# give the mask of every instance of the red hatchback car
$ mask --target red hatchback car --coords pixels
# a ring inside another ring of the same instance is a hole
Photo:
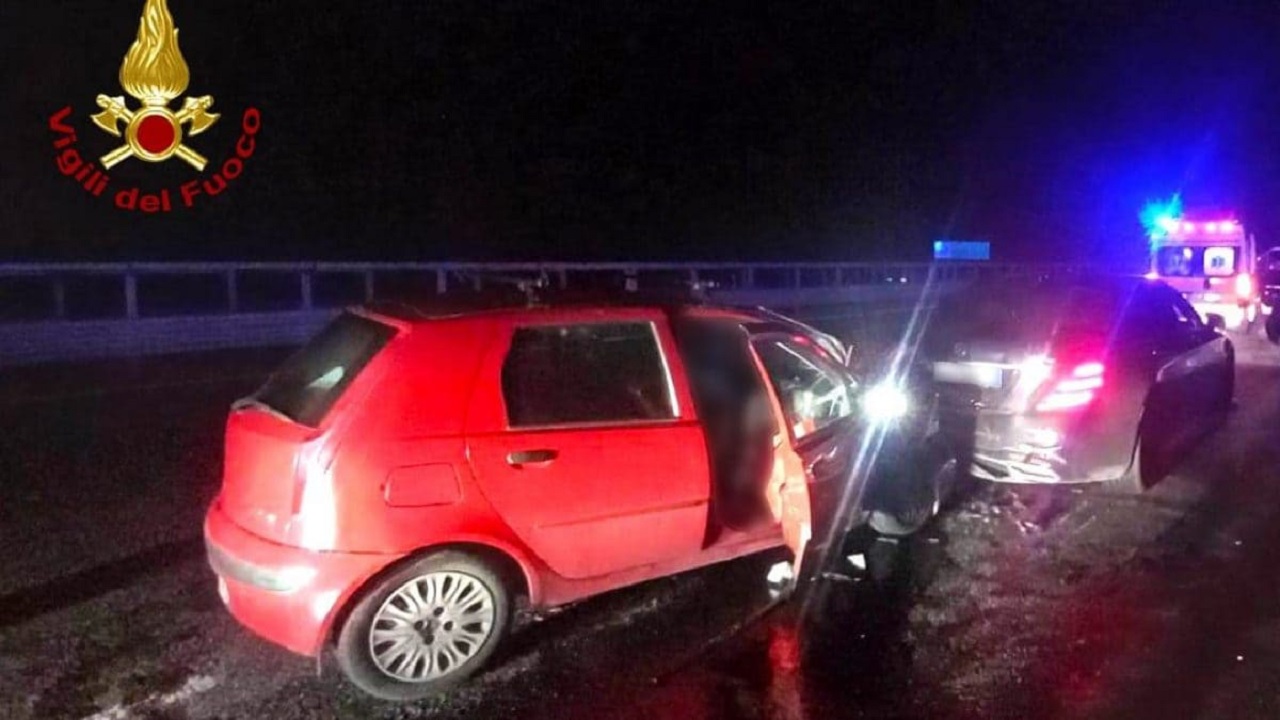
[[[360,688],[381,698],[403,700],[429,695],[467,676],[486,661],[505,634],[517,604],[539,609],[787,544],[799,556],[820,545],[855,456],[857,388],[832,338],[771,314],[696,306],[597,306],[527,307],[430,317],[352,310],[340,316],[278,370],[257,393],[234,404],[227,423],[224,482],[206,517],[205,538],[221,596],[232,614],[252,631],[295,652],[314,656],[332,646],[346,675]]]

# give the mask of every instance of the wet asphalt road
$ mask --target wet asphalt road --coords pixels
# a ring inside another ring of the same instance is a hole
[[[1049,493],[974,487],[923,536],[906,543],[872,542],[864,551],[869,570],[827,580],[757,622],[731,632],[770,600],[762,579],[772,557],[753,558],[611,594],[523,624],[489,670],[449,696],[402,707],[369,701],[339,679],[335,667],[288,654],[242,631],[222,609],[199,545],[200,517],[217,488],[222,417],[229,401],[251,386],[276,355],[232,356],[161,366],[8,374],[0,384],[0,577],[0,718],[781,718],[1280,718],[1280,349],[1241,337],[1237,408],[1227,427],[1206,439],[1165,481],[1141,497],[1115,497],[1096,491]]]

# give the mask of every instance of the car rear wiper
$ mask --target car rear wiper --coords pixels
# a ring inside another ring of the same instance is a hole
[[[279,419],[292,423],[297,421],[264,402],[254,396],[245,396],[233,402],[230,408],[232,412],[238,412],[246,410],[254,410],[264,412]]]

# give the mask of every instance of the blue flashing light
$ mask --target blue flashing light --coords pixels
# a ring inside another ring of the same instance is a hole
[[[1143,208],[1139,215],[1142,224],[1148,234],[1149,239],[1153,241],[1161,239],[1178,228],[1183,214],[1182,202],[1179,193],[1166,201],[1150,201]]]

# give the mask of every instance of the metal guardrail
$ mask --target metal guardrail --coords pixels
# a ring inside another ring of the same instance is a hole
[[[28,320],[123,318],[271,311],[307,311],[398,295],[427,296],[480,288],[502,277],[543,277],[563,288],[605,284],[631,289],[667,282],[709,282],[722,290],[806,290],[857,286],[918,285],[930,278],[944,282],[1023,274],[1033,271],[1058,272],[1080,270],[1080,266],[983,263],[569,263],[207,262],[147,263],[54,263],[0,264],[0,323]],[[156,282],[160,287],[146,288],[148,281],[182,278],[201,282],[205,291],[216,287],[215,302],[152,302],[159,296],[175,296],[194,288]],[[261,285],[270,275],[277,289],[288,286],[292,298],[278,296],[266,304],[245,295],[244,281],[256,278]],[[69,295],[90,288],[98,301],[78,313],[69,302]],[[344,279],[340,291],[317,298],[317,283]],[[385,292],[382,281],[395,275],[394,287]],[[101,281],[117,282],[114,291]]]
[[[1087,272],[1084,266],[983,263],[659,263],[640,262],[578,263],[205,262],[148,263],[54,263],[0,264],[0,365],[299,343],[343,306],[384,299],[430,302],[434,297],[479,291],[492,284],[539,278],[564,289],[607,288],[626,291],[697,282],[712,286],[711,299],[739,304],[763,305],[798,314],[804,309],[857,306],[856,315],[901,312],[916,300],[928,282],[940,287],[983,278]]]

